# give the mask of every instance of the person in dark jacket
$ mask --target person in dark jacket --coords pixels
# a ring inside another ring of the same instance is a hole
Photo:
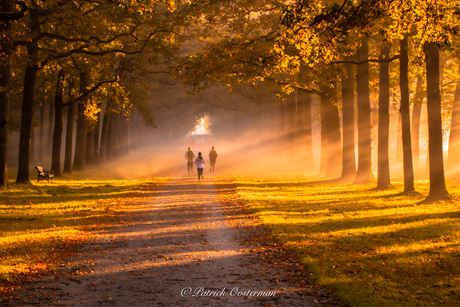
[[[210,162],[211,172],[214,172],[215,167],[216,159],[218,156],[218,154],[216,150],[215,151],[215,146],[212,146],[210,153],[209,151],[209,156]]]
[[[189,175],[193,173],[193,166],[195,155],[196,154],[192,151],[191,147],[188,147],[188,151],[185,154],[185,158],[187,161],[187,165],[188,173]]]

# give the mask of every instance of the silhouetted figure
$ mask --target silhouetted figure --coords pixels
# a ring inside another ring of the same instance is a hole
[[[215,151],[215,146],[212,146],[211,151],[209,153],[210,162],[211,170],[209,171],[214,172],[215,167],[216,159],[218,156],[218,154],[216,150]]]
[[[203,171],[205,162],[201,154],[199,151],[198,156],[195,160],[195,164],[197,165],[198,179],[204,178],[203,175]]]
[[[188,147],[188,150],[185,155],[185,159],[187,160],[187,165],[188,173],[189,175],[193,173],[193,164],[195,156],[195,154],[192,150],[191,147]]]

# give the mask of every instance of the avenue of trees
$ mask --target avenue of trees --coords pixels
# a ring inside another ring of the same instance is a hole
[[[400,150],[405,193],[413,193],[415,176],[426,171],[430,184],[429,201],[450,197],[446,188],[446,168],[453,177],[460,171],[460,59],[459,54],[460,6],[457,1],[413,0],[296,1],[278,0],[192,0],[145,1],[124,0],[41,1],[0,0],[0,186],[7,187],[8,138],[12,131],[19,131],[17,183],[29,183],[31,156],[50,155],[52,168],[58,175],[106,161],[127,153],[130,146],[143,143],[139,133],[129,134],[130,129],[137,131],[148,126],[169,134],[184,123],[179,110],[186,104],[199,107],[199,112],[216,113],[222,124],[215,128],[227,137],[235,137],[254,130],[257,138],[256,146],[277,145],[286,155],[299,154],[307,161],[313,161],[316,152],[320,152],[319,175],[329,179],[337,179],[357,184],[376,180],[378,189],[391,188],[392,166],[390,152]],[[177,103],[164,103],[157,91],[192,92],[196,94]],[[422,110],[427,108],[427,164],[421,159],[422,135]],[[395,116],[398,127],[398,140],[393,142],[391,131]],[[447,161],[444,157],[443,136],[449,130]],[[320,149],[314,147],[314,131],[320,129]],[[222,89],[232,92],[236,98],[226,99]],[[208,93],[205,99],[194,98],[201,93]]]

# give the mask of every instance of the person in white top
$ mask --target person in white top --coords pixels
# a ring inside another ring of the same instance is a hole
[[[205,162],[203,157],[202,156],[201,151],[200,153],[199,151],[198,156],[195,160],[195,164],[197,165],[198,178],[199,180],[203,178],[203,171]]]

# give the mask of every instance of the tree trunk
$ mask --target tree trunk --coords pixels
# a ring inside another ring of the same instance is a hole
[[[447,164],[447,168],[449,171],[449,175],[458,176],[460,169],[460,78],[457,83],[452,110],[451,125],[450,129],[449,142]],[[460,66],[459,64],[458,73],[460,76]]]
[[[420,153],[420,129],[421,113],[423,101],[423,97],[425,92],[422,87],[424,81],[422,77],[418,76],[417,78],[416,89],[414,100],[413,111],[411,129],[413,154],[414,170],[415,174],[421,174],[425,171],[425,167],[421,168]]]
[[[327,169],[328,156],[327,131],[327,126],[328,121],[327,116],[327,111],[328,99],[327,95],[322,91],[327,87],[321,84],[321,89],[322,93],[320,97],[320,118],[321,116],[320,122],[321,132],[320,143],[321,141],[320,148],[321,148],[320,153],[320,164],[318,176],[321,177],[325,177]]]
[[[342,101],[343,123],[342,141],[343,143],[342,168],[342,173],[341,178],[345,180],[352,180],[356,175],[356,166],[355,143],[355,126],[354,119],[355,115],[354,102],[354,85],[353,64],[346,64],[346,76],[343,76],[342,83]]]
[[[444,172],[443,157],[443,140],[442,129],[441,106],[439,61],[439,50],[436,43],[435,42],[425,43],[424,48],[426,67],[427,93],[428,136],[429,166],[430,189],[427,201],[440,200],[450,198],[446,188]]]
[[[105,113],[103,119],[101,135],[100,151],[99,160],[100,163],[105,163],[107,160],[108,138],[108,136],[110,121],[110,117],[111,113],[108,109],[108,107],[106,107]]]
[[[8,141],[9,117],[9,95],[11,80],[11,73],[10,60],[11,50],[8,42],[0,41],[0,47],[7,52],[8,57],[4,64],[0,66],[0,88],[4,88],[5,90],[0,91],[0,187],[5,189],[8,185],[7,172],[7,163]]]
[[[71,173],[72,171],[72,167],[73,145],[73,135],[74,125],[75,109],[75,105],[71,103],[68,107],[67,122],[65,147],[66,145],[65,154],[64,168],[63,172],[66,173]]]
[[[298,91],[295,91],[289,95],[286,100],[286,124],[287,128],[286,135],[286,140],[288,145],[287,148],[292,148],[292,145],[295,143],[296,135],[295,131],[296,127],[296,92]]]
[[[119,116],[119,112],[112,111],[108,135],[109,139],[108,138],[107,156],[107,160],[113,160],[118,158],[119,156],[118,145],[118,138]]]
[[[401,100],[400,107],[402,130],[403,154],[404,185],[404,192],[409,193],[415,191],[414,182],[414,178],[412,156],[411,134],[410,111],[409,83],[408,74],[408,40],[406,35],[400,42],[400,80]]]
[[[87,119],[85,114],[87,98],[78,103],[78,117],[77,122],[76,141],[74,159],[73,170],[81,170],[85,169],[86,140],[87,128]],[[87,76],[85,72],[80,73],[80,92],[83,93],[86,91],[87,85]]]
[[[302,145],[301,150],[303,153],[302,158],[308,161],[308,171],[312,171],[315,167],[313,149],[312,124],[312,99],[311,94],[301,90],[299,90],[297,95],[297,125],[298,137]],[[300,79],[308,84],[310,84],[308,73],[305,68],[301,68]]]
[[[19,146],[19,158],[17,179],[16,183],[30,183],[29,174],[30,151],[31,139],[31,134],[33,115],[34,91],[36,75],[39,68],[35,63],[27,66],[25,71],[23,95],[23,99],[21,117],[21,126]],[[29,59],[34,62],[38,52],[38,44],[31,44],[27,46]]]
[[[329,86],[321,85],[326,111],[326,125],[325,130],[327,139],[326,144],[326,151],[327,157],[325,177],[328,178],[335,178],[339,177],[342,171],[341,167],[342,155],[341,149],[342,147],[341,141],[340,120],[338,106],[335,100],[335,92],[336,84],[334,83]]]
[[[35,149],[35,128],[32,120],[31,134],[31,138],[30,155],[30,163],[34,164],[36,162],[35,158],[36,160],[35,154],[36,156]]]
[[[12,51],[11,41],[1,38],[0,43],[1,52],[5,54],[0,57],[2,64],[0,67],[0,88],[5,90],[0,90],[0,188],[8,188],[7,167],[8,139],[9,121],[9,112],[11,81],[11,67],[10,62]],[[0,6],[0,9],[5,12],[12,11],[13,7],[13,3],[9,1],[3,1]],[[10,30],[12,23],[9,21],[0,21],[0,30],[7,32]]]
[[[43,163],[44,153],[44,139],[45,119],[45,104],[43,100],[40,106],[40,111],[39,130],[39,135],[38,154],[38,160],[40,164]]]
[[[355,184],[366,183],[370,182],[373,178],[371,160],[371,120],[370,97],[369,72],[369,62],[357,65],[357,106],[358,136],[358,161],[356,177],[354,181]],[[366,38],[357,51],[357,61],[366,61],[368,58],[368,41]]]
[[[86,145],[85,160],[85,164],[88,165],[95,165],[94,154],[94,135],[95,129],[94,125],[90,125],[92,126],[87,129],[86,138]]]
[[[52,143],[52,138],[54,123],[54,103],[50,98],[49,100],[49,105],[48,124],[48,132],[45,150],[45,155],[47,155],[47,156],[51,153]]]
[[[63,173],[71,173],[72,169],[73,145],[74,125],[75,109],[75,105],[74,103],[68,104],[67,109],[67,123],[66,127],[65,150],[65,157]],[[72,97],[71,93],[73,88],[75,84],[73,77],[69,83],[69,87],[68,100],[70,101]]]
[[[389,114],[390,100],[390,79],[389,62],[381,62],[379,69],[379,113],[378,136],[378,168],[377,189],[386,189],[391,188],[389,158],[389,140],[390,118]],[[380,59],[388,59],[390,56],[390,46],[385,44],[382,48]]]
[[[61,69],[58,75],[58,79],[56,87],[55,98],[54,102],[55,108],[55,121],[53,137],[52,154],[52,159],[51,168],[54,172],[55,176],[58,177],[61,175],[61,151],[62,143],[63,121],[63,98],[65,71]]]
[[[94,162],[97,166],[99,163],[100,143],[100,134],[101,118],[102,114],[100,111],[97,115],[97,118],[94,133],[94,141],[93,145],[94,151]],[[101,104],[100,105],[99,103],[98,108],[101,109]]]

